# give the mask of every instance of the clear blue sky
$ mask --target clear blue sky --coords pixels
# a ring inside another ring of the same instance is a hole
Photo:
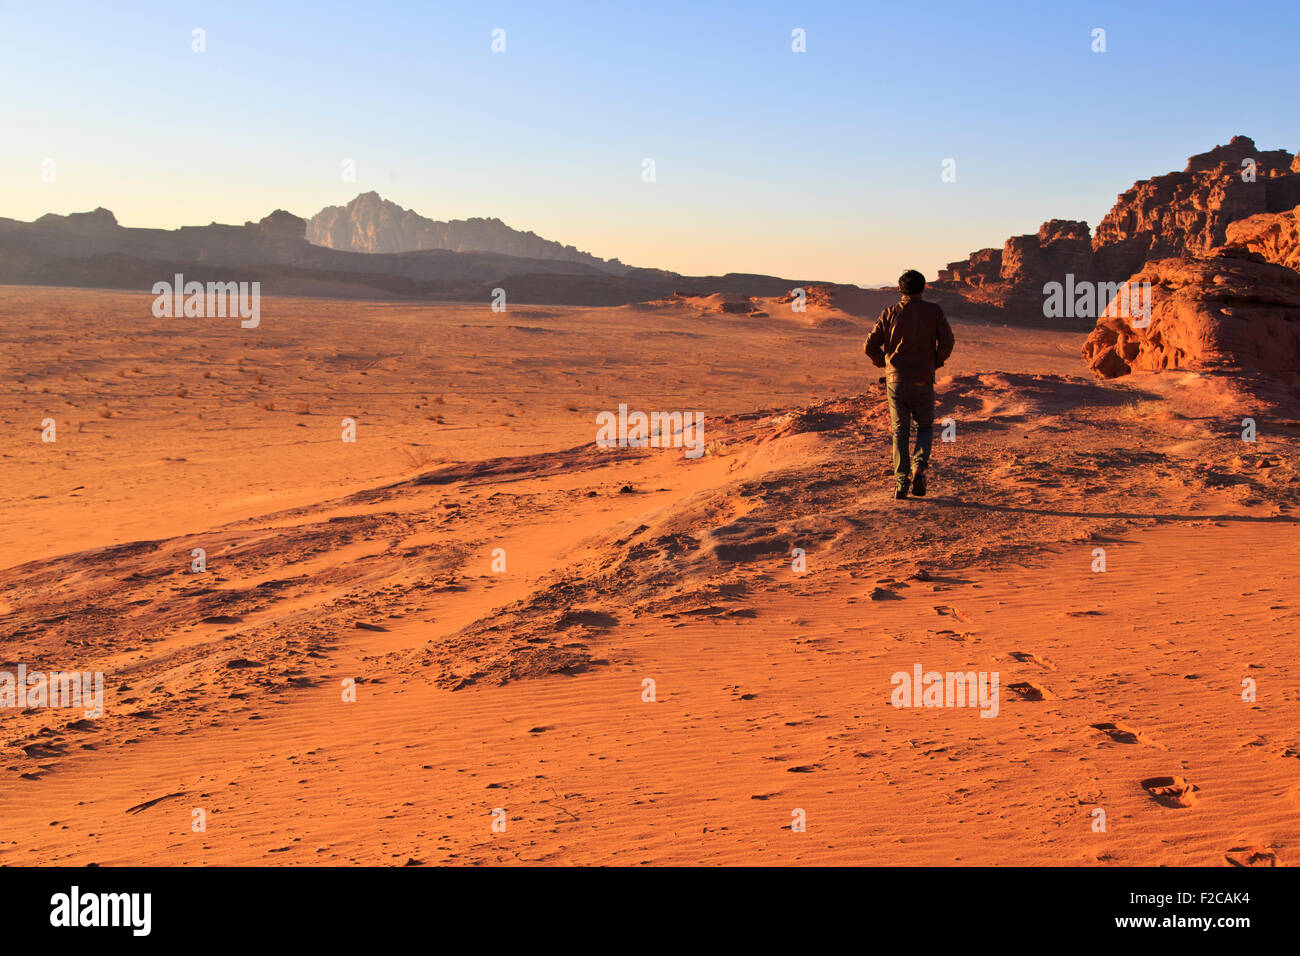
[[[1300,3],[1138,2],[670,3],[268,3],[1,2],[0,216],[23,219],[106,206],[126,225],[164,227],[257,219],[279,206],[304,217],[370,189],[434,219],[491,216],[605,257],[695,274],[746,271],[864,283],[891,279],[909,265],[927,272],[1053,217],[1098,220],[1133,180],[1183,167],[1187,156],[1246,133],[1262,148],[1300,148],[1295,76]],[[506,53],[491,53],[491,30],[506,30]],[[1091,52],[1091,31],[1106,29],[1107,52]],[[956,183],[940,182],[941,162],[956,159]],[[794,28],[806,30],[807,53],[790,50]],[[657,182],[642,182],[642,159],[655,160]],[[340,178],[344,158],[356,160],[356,183]],[[206,53],[191,50],[194,28],[206,30]],[[55,182],[41,181],[44,160],[54,159]]]

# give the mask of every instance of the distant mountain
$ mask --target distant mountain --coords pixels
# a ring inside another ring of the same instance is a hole
[[[100,208],[90,213],[46,214],[30,224],[0,217],[0,283],[145,288],[180,271],[197,280],[233,277],[251,280],[294,280],[278,284],[298,288],[315,281],[331,291],[347,285],[360,295],[390,294],[423,297],[488,297],[487,289],[503,284],[509,277],[556,273],[572,278],[582,276],[611,280],[617,278],[594,266],[559,260],[535,259],[491,253],[457,253],[440,249],[396,254],[366,254],[325,248],[306,242],[306,221],[280,209],[257,222],[233,225],[188,226],[173,230],[124,228],[110,211]]]
[[[397,253],[427,250],[445,250],[459,252],[487,252],[524,258],[582,263],[613,275],[626,275],[630,269],[616,259],[604,260],[567,245],[541,238],[534,233],[515,230],[496,218],[473,218],[465,220],[436,221],[384,199],[372,191],[359,195],[345,206],[328,206],[307,221],[306,239],[313,244],[337,250],[368,253]]]
[[[168,230],[121,227],[112,212],[100,207],[92,212],[43,216],[31,223],[0,217],[0,283],[150,290],[156,281],[169,281],[179,272],[189,281],[260,281],[266,294],[491,302],[497,289],[505,289],[510,303],[613,305],[662,299],[676,292],[694,295],[776,296],[811,282],[744,274],[693,277],[662,270],[622,267],[614,274],[609,263],[558,258],[553,254],[558,245],[497,225],[518,237],[529,237],[552,255],[523,256],[487,251],[458,251],[436,248],[396,253],[343,251],[307,242],[307,222],[283,210],[241,225],[213,224]]]

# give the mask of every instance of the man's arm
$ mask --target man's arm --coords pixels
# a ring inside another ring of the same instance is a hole
[[[886,323],[886,313],[882,313],[864,344],[864,352],[871,360],[875,366],[883,368],[885,364],[884,346],[887,340]]]
[[[948,321],[941,308],[936,305],[939,310],[937,329],[936,360],[936,368],[943,366],[952,353],[955,343],[955,339]]]

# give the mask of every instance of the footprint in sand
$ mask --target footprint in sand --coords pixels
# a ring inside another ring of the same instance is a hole
[[[1054,694],[1046,688],[1035,683],[1026,681],[1010,684],[1008,688],[1018,694],[1023,700],[1038,701],[1056,698]]]
[[[1274,867],[1279,866],[1277,856],[1273,851],[1255,846],[1243,846],[1230,849],[1225,855],[1227,862],[1233,866],[1240,867]]]
[[[1130,728],[1124,725],[1115,723],[1098,723],[1091,726],[1095,729],[1103,732],[1116,742],[1126,744],[1142,744],[1163,749],[1144,733]]]
[[[1189,808],[1197,802],[1196,792],[1200,789],[1180,776],[1162,776],[1144,779],[1140,784],[1161,805],[1172,808]]]
[[[29,744],[21,747],[25,755],[34,759],[43,759],[64,756],[66,751],[61,744],[49,744],[40,742]]]
[[[934,610],[941,616],[949,616],[964,623],[969,623],[969,619],[960,611],[950,606],[942,606],[934,606]]]
[[[1056,666],[1049,661],[1033,653],[1029,652],[1014,651],[1009,654],[1012,658],[1022,663],[1032,663],[1042,667],[1048,670],[1055,670]]]

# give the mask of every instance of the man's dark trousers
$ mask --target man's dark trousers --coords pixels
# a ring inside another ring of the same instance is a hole
[[[907,485],[914,462],[916,471],[924,471],[927,467],[932,447],[935,396],[933,382],[918,382],[892,381],[887,384],[888,405],[892,431],[892,446],[894,471],[897,484],[901,487]],[[909,452],[910,428],[913,420],[918,428],[914,461]]]

